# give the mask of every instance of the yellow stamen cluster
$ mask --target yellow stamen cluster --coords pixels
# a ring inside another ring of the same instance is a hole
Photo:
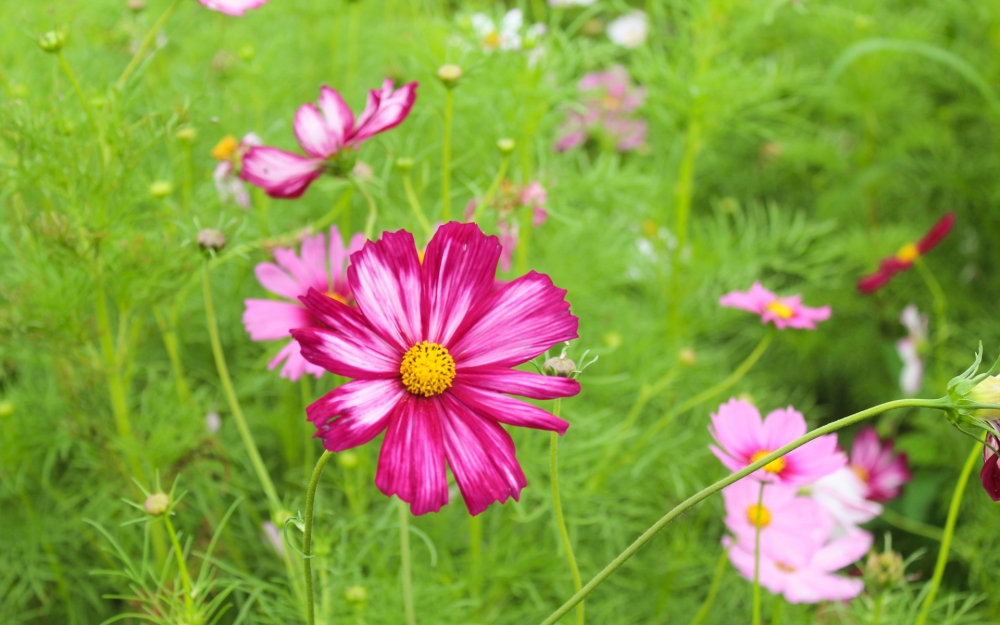
[[[441,394],[450,387],[455,376],[455,362],[446,348],[438,344],[424,341],[415,345],[406,352],[400,366],[403,384],[410,393],[426,397],[430,397]]]
[[[761,528],[768,526],[771,521],[771,513],[765,506],[755,504],[747,508],[747,517],[751,524]]]
[[[231,135],[227,135],[216,144],[211,151],[211,156],[217,160],[227,160],[231,158],[239,147],[239,142]]]
[[[786,462],[784,458],[778,458],[764,465],[763,470],[769,473],[776,474],[784,470],[786,466]],[[754,453],[751,458],[751,463],[755,462],[768,455],[772,451],[766,450],[761,450]]]
[[[781,562],[775,562],[776,567],[780,570],[787,573],[793,573],[797,570],[791,566]]]
[[[897,259],[904,262],[914,262],[920,255],[919,248],[914,244],[910,243],[903,246],[897,253]]]
[[[789,319],[795,314],[791,307],[777,300],[767,304],[766,309],[783,319]]]
[[[869,472],[864,468],[860,466],[856,465],[851,465],[850,467],[852,470],[863,482],[868,483],[870,479]]]

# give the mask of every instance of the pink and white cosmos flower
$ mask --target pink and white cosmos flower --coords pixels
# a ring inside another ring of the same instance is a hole
[[[908,460],[905,453],[899,454],[894,453],[892,440],[882,441],[873,427],[865,427],[856,435],[851,450],[849,466],[866,485],[865,497],[872,501],[885,503],[900,496],[902,486],[913,478],[908,466]]]
[[[832,541],[809,555],[803,564],[797,565],[790,563],[784,556],[774,557],[762,553],[759,562],[759,577],[760,585],[773,593],[782,595],[791,603],[818,603],[822,601],[844,601],[858,596],[864,589],[864,581],[833,574],[859,560],[872,546],[872,536],[866,532],[858,530],[840,538]],[[747,580],[754,580],[754,553],[752,547],[748,549],[742,544],[733,545],[730,537],[723,537],[723,544],[730,549],[729,553],[730,561]]]
[[[757,408],[748,402],[734,398],[720,406],[717,413],[713,414],[709,431],[719,446],[709,445],[710,450],[729,470],[738,471],[807,433],[807,426],[803,415],[791,407],[772,411],[763,422]],[[809,484],[845,466],[847,457],[838,449],[836,434],[829,434],[816,439],[767,464],[750,476],[760,481],[797,486]]]
[[[850,467],[844,467],[818,480],[807,489],[809,496],[820,504],[833,519],[836,530],[841,534],[851,533],[858,525],[872,520],[882,513],[882,506],[866,498],[869,489],[867,484]]]
[[[298,198],[331,164],[331,160],[347,148],[354,148],[373,136],[399,125],[408,116],[416,97],[417,82],[411,82],[394,91],[392,80],[387,79],[380,90],[370,90],[365,110],[356,121],[352,112],[338,92],[326,86],[321,87],[318,107],[311,103],[302,104],[297,111],[294,123],[294,134],[307,157],[272,147],[254,147],[244,157],[241,178],[263,189],[268,195],[278,198]]]
[[[432,237],[421,260],[413,236],[405,231],[389,232],[352,255],[347,279],[357,307],[351,307],[312,290],[301,300],[321,325],[292,331],[306,360],[335,374],[356,379],[332,391],[306,409],[326,449],[337,452],[365,444],[384,431],[375,483],[384,494],[409,502],[414,515],[438,510],[449,501],[446,464],[450,467],[471,515],[482,513],[491,503],[518,497],[527,480],[515,456],[514,442],[501,424],[564,432],[570,424],[539,408],[508,396],[507,392],[543,401],[578,394],[580,385],[575,379],[552,377],[514,369],[557,344],[577,337],[578,319],[570,313],[565,291],[554,286],[547,276],[532,272],[496,288],[493,284],[501,251],[497,237],[484,235],[476,224],[451,222],[440,227]]]
[[[322,233],[307,237],[302,242],[300,256],[293,249],[279,248],[274,251],[275,263],[260,263],[255,268],[255,275],[262,286],[274,294],[291,301],[264,299],[247,299],[242,320],[246,330],[254,341],[280,340],[290,338],[292,329],[317,326],[321,323],[297,301],[312,289],[340,302],[351,303],[351,293],[346,277],[346,266],[349,255],[361,249],[365,241],[363,234],[354,234],[347,249],[338,230],[334,225],[330,230],[329,247]],[[272,370],[283,362],[280,376],[295,382],[304,374],[313,374],[318,380],[325,371],[302,357],[298,342],[290,340],[267,365]]]
[[[245,11],[258,8],[266,4],[269,0],[198,0],[199,3],[209,9],[217,11],[230,16],[242,17]]]
[[[773,322],[778,329],[790,328],[815,330],[817,322],[828,320],[832,309],[828,306],[814,308],[803,306],[801,294],[783,298],[766,289],[757,280],[747,292],[733,291],[721,297],[719,302],[722,306],[744,310],[761,316],[762,323]]]

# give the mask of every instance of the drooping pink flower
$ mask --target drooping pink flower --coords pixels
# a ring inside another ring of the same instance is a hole
[[[224,203],[232,201],[246,210],[250,207],[250,195],[244,183],[239,176],[243,157],[251,147],[263,145],[261,139],[254,133],[248,133],[238,142],[230,134],[223,138],[211,151],[211,155],[219,161],[213,173],[213,178],[220,200]]]
[[[399,125],[408,116],[416,97],[417,82],[409,83],[397,90],[393,90],[393,80],[387,79],[380,90],[370,90],[365,110],[356,121],[352,112],[338,92],[326,86],[321,87],[318,107],[309,102],[300,106],[295,116],[294,131],[299,144],[308,157],[271,147],[253,147],[244,158],[241,178],[264,189],[270,196],[278,198],[295,198],[301,196],[312,182],[330,167],[336,170],[334,158],[347,148],[355,148],[370,137]]]
[[[636,109],[641,106],[646,97],[646,90],[641,87],[635,87],[627,70],[622,65],[616,65],[607,71],[587,73],[577,85],[581,95],[579,107],[569,110],[555,147],[560,152],[580,147],[593,135],[605,135],[620,152],[632,151],[645,144],[648,128],[647,120],[634,116]]]
[[[719,446],[710,445],[710,449],[729,470],[738,471],[807,433],[807,426],[803,415],[791,407],[772,411],[763,422],[757,408],[748,402],[734,398],[720,406],[717,413],[713,414],[709,431]],[[838,449],[836,434],[829,434],[813,440],[766,465],[750,476],[760,481],[799,486],[809,484],[845,466],[847,457]]]
[[[760,552],[772,558],[780,558],[796,566],[800,566],[808,562],[813,553],[820,548],[830,535],[832,524],[830,517],[817,502],[809,498],[797,496],[797,488],[778,484],[764,484],[763,497],[761,501],[761,483],[751,480],[741,480],[723,490],[726,513],[725,524],[741,545],[753,551],[756,543],[757,526],[760,526]]]
[[[500,424],[564,432],[569,424],[539,408],[505,395],[509,393],[537,399],[574,396],[579,390],[578,381],[512,369],[543,353],[554,345],[577,337],[578,319],[570,313],[564,290],[555,287],[547,276],[532,272],[495,289],[494,278],[501,251],[497,237],[484,235],[476,225],[451,222],[440,227],[428,243],[422,263],[412,235],[406,231],[389,232],[352,255],[347,279],[357,307],[347,306],[312,290],[301,300],[322,325],[292,331],[306,360],[335,374],[357,379],[341,386],[308,407],[308,417],[315,425],[326,449],[337,452],[364,444],[385,431],[375,481],[382,493],[408,501],[414,514],[436,511],[448,502],[447,462],[471,514],[479,514],[494,502],[517,498],[527,481],[515,456],[514,442]]]
[[[829,306],[814,308],[803,306],[801,294],[788,297],[780,297],[765,288],[757,280],[747,292],[734,291],[722,296],[719,301],[722,306],[744,310],[761,316],[762,323],[773,322],[778,329],[790,328],[797,329],[815,329],[817,323],[828,319],[832,313]]]
[[[293,249],[279,248],[274,251],[275,263],[260,263],[255,268],[255,274],[263,287],[274,294],[291,301],[264,299],[247,299],[242,320],[246,330],[254,341],[265,341],[289,339],[293,329],[319,326],[320,322],[297,300],[313,289],[327,297],[345,303],[351,302],[352,298],[345,271],[349,255],[362,248],[365,240],[362,234],[355,234],[346,249],[338,228],[331,226],[328,247],[323,233],[304,238],[299,255]],[[283,363],[280,376],[296,382],[303,374],[311,374],[318,378],[322,376],[324,369],[311,363],[302,357],[298,343],[291,339],[267,365],[270,370]]]
[[[762,553],[759,562],[759,577],[760,585],[773,593],[782,595],[791,603],[817,603],[823,601],[840,601],[852,599],[864,591],[864,582],[860,579],[849,578],[835,573],[860,559],[872,546],[872,536],[860,529],[841,538],[834,540],[811,554],[802,565],[794,565],[782,556],[776,558]],[[754,553],[752,547],[748,550],[742,543],[734,545],[732,539],[724,536],[723,543],[729,550],[730,561],[747,580],[754,580]]]
[[[198,0],[198,2],[207,8],[220,12],[227,15],[241,17],[247,10],[259,8],[268,2],[268,0]]]
[[[865,497],[872,501],[884,503],[896,498],[900,495],[902,486],[913,478],[908,466],[908,460],[905,453],[895,454],[892,440],[882,441],[873,427],[865,427],[855,437],[850,454],[849,467],[867,486]]]
[[[882,506],[866,498],[869,487],[852,468],[844,467],[818,480],[807,488],[810,497],[820,504],[831,517],[838,532],[846,534],[852,532],[858,525],[872,520],[882,513]]]
[[[900,373],[900,388],[907,395],[914,395],[921,389],[924,369],[921,353],[927,343],[928,320],[927,315],[922,315],[914,304],[910,304],[901,312],[900,321],[908,330],[908,335],[898,340],[896,344],[897,352],[903,362],[903,366]]]

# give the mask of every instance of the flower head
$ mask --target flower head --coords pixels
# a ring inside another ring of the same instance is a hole
[[[802,295],[780,297],[765,288],[757,280],[747,292],[734,291],[722,296],[719,301],[722,306],[740,309],[760,315],[762,323],[773,322],[778,329],[790,328],[815,330],[817,323],[829,319],[831,312],[830,306],[813,308],[802,305]]]
[[[860,279],[858,283],[858,289],[863,294],[869,294],[879,289],[889,282],[896,274],[911,268],[916,260],[936,247],[952,231],[956,215],[952,212],[947,212],[917,243],[909,243],[905,245],[893,256],[886,258],[881,262],[877,271]]]
[[[640,10],[634,10],[615,19],[607,27],[607,33],[610,40],[617,45],[627,48],[636,48],[645,43],[649,27],[647,14]]]
[[[882,513],[882,506],[866,498],[868,486],[852,468],[844,467],[818,480],[808,488],[809,495],[828,512],[839,532],[848,533],[854,530],[857,525],[870,521]]]
[[[241,17],[247,10],[259,8],[268,2],[268,0],[198,0],[198,2],[207,8],[220,12],[227,15]]]
[[[579,147],[592,136],[604,136],[621,152],[632,151],[645,144],[648,128],[646,120],[634,117],[634,113],[646,99],[646,89],[635,86],[627,70],[622,65],[615,65],[607,71],[587,73],[578,84],[578,89],[581,93],[581,109],[572,109],[567,112],[567,117],[560,131],[561,136],[556,145],[556,151],[563,151]]]
[[[497,288],[493,283],[501,250],[497,238],[484,235],[475,224],[452,222],[439,227],[427,246],[422,262],[412,234],[404,231],[389,232],[351,256],[347,282],[357,304],[353,308],[312,290],[301,300],[321,324],[292,331],[306,360],[333,373],[357,379],[341,386],[308,407],[307,413],[326,449],[337,452],[364,444],[385,431],[375,481],[381,492],[409,502],[414,515],[438,510],[448,502],[447,462],[470,511],[475,516],[494,502],[518,497],[527,481],[515,456],[513,440],[500,424],[565,432],[569,424],[539,408],[510,397],[507,392],[539,400],[571,396],[580,391],[577,380],[515,370],[515,366],[531,360],[558,343],[576,338],[578,321],[570,312],[564,290],[556,288],[547,276],[532,272]]]
[[[546,189],[537,180],[521,187],[504,178],[501,182],[497,195],[489,199],[487,206],[495,208],[498,220],[497,224],[502,251],[500,259],[501,270],[505,272],[510,270],[514,251],[518,243],[520,226],[516,213],[523,208],[531,211],[532,227],[540,227],[548,218]],[[473,198],[465,207],[465,217],[466,221],[473,221],[479,208],[484,200]]]
[[[772,411],[763,422],[757,408],[748,402],[734,398],[720,406],[717,413],[713,414],[709,430],[719,447],[710,444],[710,449],[729,470],[738,471],[807,433],[807,427],[803,415],[791,407]],[[752,475],[756,480],[798,486],[809,484],[845,466],[847,457],[838,449],[836,435],[830,434],[813,440],[766,465]]]
[[[268,299],[247,299],[242,321],[246,330],[254,341],[280,340],[290,338],[292,329],[317,326],[321,323],[297,301],[312,289],[331,299],[346,303],[351,303],[351,293],[345,273],[348,256],[361,248],[365,240],[362,234],[355,234],[346,249],[338,229],[334,226],[330,228],[329,247],[322,233],[303,239],[299,255],[292,249],[279,248],[274,251],[275,263],[260,263],[255,268],[256,277],[264,288],[287,301]],[[267,366],[270,370],[282,363],[281,377],[296,381],[306,372],[320,378],[324,370],[303,358],[298,344],[293,339],[285,345]]]
[[[238,142],[229,134],[218,142],[211,152],[212,157],[219,161],[213,173],[213,178],[220,200],[224,203],[232,201],[246,210],[250,207],[250,197],[245,185],[239,176],[243,157],[251,147],[263,145],[261,140],[255,133],[248,133]]]
[[[338,160],[347,148],[354,148],[373,136],[399,125],[408,116],[416,97],[417,82],[409,83],[398,89],[393,89],[393,80],[387,79],[380,90],[371,90],[364,110],[357,120],[339,93],[325,85],[321,88],[318,106],[308,103],[300,106],[295,116],[294,131],[299,144],[308,157],[271,147],[261,146],[252,147],[244,157],[241,178],[264,189],[270,196],[280,198],[295,198],[301,196],[312,182],[327,169],[345,175],[350,168],[341,167]]]
[[[907,454],[895,454],[892,440],[882,441],[873,427],[866,427],[856,435],[850,453],[849,467],[866,485],[864,497],[872,501],[885,503],[900,496],[902,486],[913,478],[908,466]]]

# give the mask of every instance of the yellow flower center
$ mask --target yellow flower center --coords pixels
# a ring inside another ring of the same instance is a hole
[[[334,292],[327,292],[323,294],[327,297],[344,304],[348,304],[349,303],[346,298],[341,295]]]
[[[423,264],[425,256],[426,250],[424,249],[419,249],[417,250],[418,258],[420,264]]]
[[[914,262],[920,255],[919,250],[915,244],[910,243],[903,246],[897,253],[897,259],[904,262]]]
[[[781,562],[775,562],[776,567],[780,570],[787,573],[793,573],[797,570],[791,566]]]
[[[860,466],[854,465],[850,465],[852,470],[863,482],[868,483],[870,479],[869,472],[864,468]]]
[[[603,99],[602,103],[605,109],[609,111],[615,111],[619,109],[622,103],[621,99],[612,95],[608,94]]]
[[[492,32],[483,37],[483,46],[488,49],[492,50],[498,47],[500,43],[500,35],[496,32]]]
[[[450,387],[455,376],[455,362],[446,348],[438,344],[424,341],[415,345],[406,352],[400,366],[403,384],[410,393],[426,397],[430,397],[441,394]]]
[[[775,314],[782,319],[789,319],[795,314],[791,307],[777,300],[775,300],[766,306],[767,310]]]
[[[239,146],[239,142],[231,135],[227,135],[216,144],[211,151],[211,156],[217,160],[228,160],[234,155]]]
[[[755,504],[747,508],[747,517],[751,524],[761,528],[768,526],[771,521],[771,514],[767,508],[761,505]]]
[[[786,463],[784,458],[778,458],[764,465],[763,470],[770,473],[775,474],[779,473],[785,468]],[[761,450],[754,453],[751,458],[751,463],[756,462],[771,453],[771,451],[765,450]]]

